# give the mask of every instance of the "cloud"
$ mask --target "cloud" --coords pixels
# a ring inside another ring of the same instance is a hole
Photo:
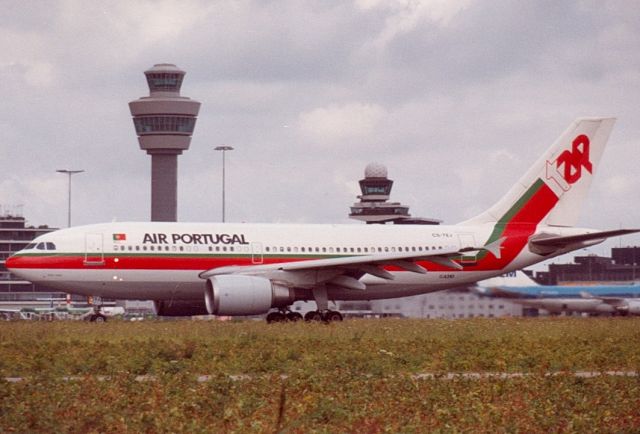
[[[224,142],[236,147],[229,160],[229,216],[246,221],[345,221],[365,166],[374,160],[386,165],[395,184],[392,199],[411,205],[411,213],[459,221],[494,203],[576,116],[614,115],[619,118],[590,200],[594,226],[607,228],[614,214],[640,222],[640,211],[628,203],[640,181],[633,175],[638,155],[640,82],[640,9],[628,2],[542,1],[402,1],[370,0],[307,2],[288,0],[273,2],[245,0],[230,2],[147,0],[132,3],[120,0],[99,4],[77,0],[52,0],[45,9],[23,1],[0,15],[0,77],[3,81],[3,103],[0,107],[0,185],[6,205],[23,203],[26,217],[36,223],[65,225],[65,182],[54,171],[62,166],[87,170],[74,186],[74,222],[89,223],[110,220],[146,220],[149,214],[149,157],[139,149],[126,103],[147,94],[143,71],[158,62],[173,62],[187,71],[182,94],[203,103],[190,149],[179,157],[179,215],[181,220],[217,220],[220,209],[220,159],[211,148]],[[602,213],[603,204],[616,212]]]
[[[299,115],[298,124],[302,133],[310,139],[333,143],[347,139],[365,138],[373,133],[386,114],[384,110],[380,105],[353,102],[340,105],[331,105],[327,107],[317,108]]]

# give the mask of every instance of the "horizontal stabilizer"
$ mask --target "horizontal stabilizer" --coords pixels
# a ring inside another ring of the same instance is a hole
[[[570,247],[572,249],[591,246],[600,243],[610,237],[618,236],[640,232],[640,229],[620,229],[607,231],[589,232],[573,235],[558,235],[541,233],[533,237],[529,240],[529,247],[532,252],[542,255],[547,255],[555,253],[563,248]]]
[[[572,244],[584,242],[595,241],[601,242],[607,238],[617,236],[625,235],[640,232],[640,229],[621,229],[617,230],[594,232],[576,235],[564,236],[556,236],[552,235],[546,236],[541,236],[538,238],[531,238],[530,243],[540,246],[563,247]]]

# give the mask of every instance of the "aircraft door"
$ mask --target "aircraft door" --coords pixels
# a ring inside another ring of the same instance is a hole
[[[467,247],[475,247],[476,245],[474,234],[470,233],[466,234],[458,234],[459,241],[461,249]],[[474,265],[477,263],[477,259],[478,251],[462,256],[460,261],[461,265]]]
[[[252,264],[262,264],[263,262],[263,248],[262,243],[253,242],[251,244],[252,260]]]
[[[103,243],[103,233],[86,233],[85,236],[85,251],[84,266],[101,266],[105,264],[104,258]]]

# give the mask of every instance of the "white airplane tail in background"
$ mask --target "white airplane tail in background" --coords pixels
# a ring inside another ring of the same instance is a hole
[[[502,199],[485,212],[463,223],[471,224],[495,223],[502,225],[516,223],[568,227],[576,225],[582,204],[587,193],[601,156],[615,121],[615,118],[583,118],[575,120],[571,125],[521,178]]]

